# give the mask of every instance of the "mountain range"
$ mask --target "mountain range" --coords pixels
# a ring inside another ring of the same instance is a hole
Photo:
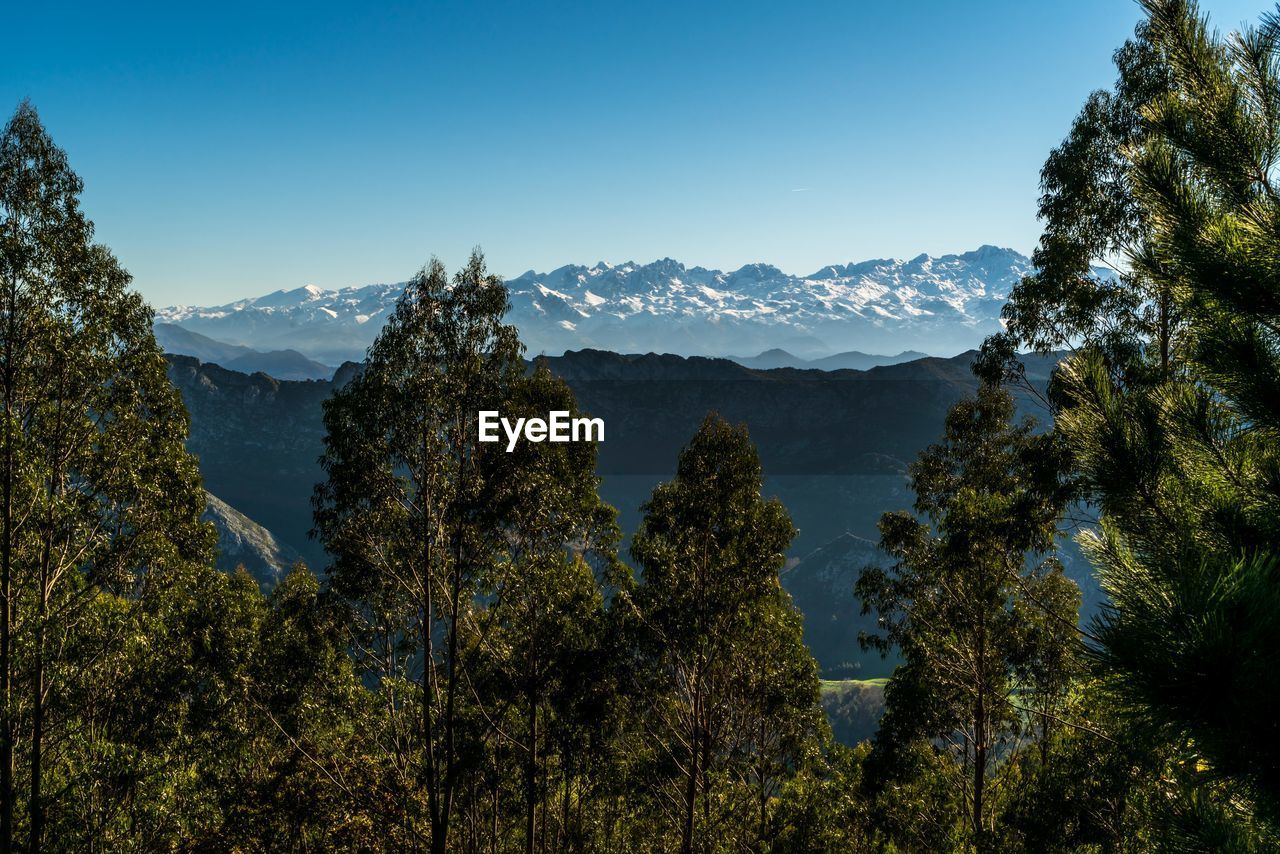
[[[935,257],[923,254],[909,260],[882,259],[828,266],[807,275],[791,275],[767,264],[751,264],[730,272],[685,265],[669,258],[649,263],[568,265],[546,273],[530,271],[507,280],[512,306],[507,319],[518,327],[530,353],[557,355],[568,350],[594,348],[625,352],[666,352],[681,355],[728,356],[780,348],[806,362],[858,350],[863,353],[913,350],[946,355],[975,347],[983,337],[999,328],[999,313],[1012,286],[1033,269],[1029,258],[1014,250],[986,245],[969,252]],[[157,310],[157,327],[174,326],[218,343],[269,353],[293,352],[322,366],[361,359],[403,291],[403,283],[367,285],[330,290],[311,285],[216,306],[173,306]],[[176,343],[173,351],[206,358],[208,352],[193,352],[196,342]],[[867,367],[871,365],[839,364],[829,367]]]

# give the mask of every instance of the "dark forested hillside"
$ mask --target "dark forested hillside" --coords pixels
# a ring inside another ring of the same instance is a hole
[[[797,558],[847,531],[871,537],[880,512],[905,502],[905,466],[934,437],[949,406],[974,388],[970,352],[952,359],[926,359],[864,371],[754,370],[727,360],[582,351],[547,360],[550,370],[568,382],[585,412],[603,418],[606,432],[599,463],[605,497],[622,511],[622,530],[632,530],[640,502],[658,480],[668,477],[677,451],[708,411],[716,411],[731,423],[745,423],[759,449],[768,483],[792,507],[800,533],[793,548]],[[262,374],[244,374],[186,356],[169,356],[169,374],[192,415],[190,447],[199,459],[208,489],[268,529],[318,567],[324,559],[307,537],[311,524],[310,494],[321,475],[316,462],[324,434],[319,408],[334,386],[324,380],[278,380]],[[1027,371],[1037,383],[1045,380],[1053,360],[1037,360]]]
[[[811,508],[794,508],[800,533],[795,546],[797,554],[814,549],[848,529],[872,537],[879,512],[903,495],[905,466],[936,434],[948,407],[976,386],[969,369],[972,353],[949,359],[928,359],[866,371],[756,370],[725,360],[656,355],[628,356],[599,351],[580,351],[545,360],[552,371],[570,384],[584,411],[606,420],[606,439],[600,450],[599,472],[605,479],[605,494],[622,510],[624,531],[638,504],[630,495],[643,496],[656,481],[669,475],[674,455],[708,411],[716,411],[732,423],[746,423],[758,447],[769,483],[782,496],[821,489]],[[306,543],[311,524],[309,492],[319,478],[318,458],[322,436],[319,405],[330,394],[332,382],[277,380],[262,374],[248,375],[184,356],[170,356],[170,375],[192,415],[191,449],[198,457],[209,489],[317,563],[320,554]],[[1036,382],[1043,383],[1054,360],[1038,359],[1027,371]]]
[[[804,561],[782,579],[806,617],[806,640],[827,677],[886,676],[890,665],[856,647],[861,622],[851,590],[860,567],[877,553],[867,540],[876,538],[875,524],[883,510],[910,506],[905,470],[921,449],[936,439],[946,410],[977,385],[969,367],[973,353],[946,359],[930,358],[867,370],[750,369],[729,360],[657,355],[626,355],[587,350],[544,360],[553,373],[567,381],[584,411],[605,420],[607,436],[598,453],[602,496],[619,510],[624,536],[635,530],[641,504],[657,483],[670,477],[677,452],[710,410],[732,423],[745,423],[761,456],[768,491],[783,499],[799,529],[790,556]],[[317,462],[322,446],[321,404],[334,388],[330,381],[290,381],[232,371],[185,356],[170,356],[170,377],[181,392],[192,417],[190,449],[198,457],[208,490],[272,533],[288,551],[300,554],[313,568],[325,567],[324,553],[311,538],[311,491],[322,475]],[[1042,387],[1056,359],[1041,357],[1028,361],[1028,378]],[[1088,571],[1077,558],[1071,572],[1089,592]],[[844,546],[851,542],[868,543],[851,558]],[[350,364],[336,374],[339,383],[352,374]]]
[[[204,363],[193,357],[170,355],[168,376],[181,393],[191,417],[190,450],[196,455],[208,490],[276,535],[315,566],[322,566],[322,552],[312,545],[307,534],[311,526],[310,493],[319,478],[318,458],[323,437],[320,403],[331,394],[330,381],[282,381],[260,373],[250,375]]]

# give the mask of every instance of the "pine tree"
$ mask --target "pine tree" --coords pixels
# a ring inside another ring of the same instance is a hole
[[[1247,825],[1253,819],[1239,805],[1251,802],[1262,818],[1275,822],[1280,798],[1280,754],[1276,748],[1274,651],[1280,648],[1280,602],[1276,558],[1280,421],[1274,402],[1280,398],[1280,291],[1275,272],[1280,211],[1272,176],[1280,158],[1280,72],[1280,28],[1274,18],[1223,39],[1211,30],[1193,2],[1147,2],[1151,39],[1168,59],[1177,86],[1146,108],[1150,139],[1128,152],[1136,197],[1149,212],[1148,252],[1142,260],[1169,293],[1186,326],[1165,383],[1133,387],[1108,375],[1093,353],[1077,358],[1063,370],[1061,429],[1077,450],[1083,482],[1103,511],[1102,531],[1086,540],[1112,602],[1099,627],[1099,657],[1123,706],[1147,725],[1156,742],[1179,744],[1199,759],[1182,765],[1186,779],[1203,783],[1199,795],[1214,800]]]
[[[1179,781],[1182,796],[1152,800],[1172,838],[1259,837],[1258,820],[1275,822],[1280,783],[1273,714],[1277,692],[1269,661],[1280,644],[1274,551],[1276,530],[1276,400],[1280,398],[1280,298],[1274,274],[1280,213],[1274,183],[1280,137],[1275,117],[1280,111],[1280,29],[1275,18],[1225,37],[1214,32],[1192,1],[1150,0],[1136,46],[1125,49],[1148,59],[1122,69],[1114,103],[1128,132],[1110,137],[1078,123],[1064,150],[1084,138],[1102,141],[1071,159],[1070,170],[1088,179],[1047,188],[1046,247],[1061,235],[1090,234],[1077,256],[1111,252],[1129,280],[1144,283],[1131,300],[1134,316],[1167,318],[1168,322],[1132,325],[1132,356],[1119,359],[1100,337],[1081,333],[1118,322],[1109,306],[1045,289],[1015,291],[1011,314],[1032,319],[986,350],[1010,354],[1017,345],[1043,348],[1055,341],[1081,345],[1053,383],[1056,424],[1070,449],[1081,496],[1102,511],[1101,529],[1083,537],[1111,602],[1094,631],[1100,674],[1123,719],[1151,755],[1165,757],[1168,776]],[[1105,185],[1087,168],[1101,151],[1129,218],[1085,216]],[[1052,340],[1037,333],[1036,322],[1058,330]]]

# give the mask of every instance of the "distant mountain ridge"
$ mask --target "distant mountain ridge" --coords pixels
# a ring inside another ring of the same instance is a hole
[[[882,355],[851,351],[812,360],[804,359],[780,348],[774,348],[753,357],[731,356],[727,358],[744,366],[759,369],[791,368],[824,370],[854,370],[865,371],[871,368],[893,365],[928,358],[928,354],[918,351],[904,351],[895,355]]]
[[[330,379],[335,368],[308,358],[295,350],[283,350],[261,352],[246,346],[222,342],[173,324],[156,322],[153,326],[157,341],[165,352],[196,357],[202,361],[249,374],[261,372],[277,379],[288,380]]]
[[[769,264],[750,264],[730,272],[687,266],[670,258],[648,263],[567,265],[546,273],[530,271],[508,280],[512,305],[508,319],[518,327],[530,353],[557,355],[567,350],[590,348],[618,351],[723,356],[781,348],[807,361],[848,351],[896,353],[907,349],[947,355],[976,347],[984,336],[999,329],[999,313],[1013,285],[1032,270],[1030,259],[1013,249],[983,246],[974,251],[935,257],[923,254],[909,260],[881,259],[825,267],[809,275],[790,275]],[[381,328],[403,290],[403,284],[376,284],[328,290],[311,285],[211,307],[173,306],[157,310],[157,324],[172,324],[219,341],[260,350],[293,350],[327,365],[360,358]]]

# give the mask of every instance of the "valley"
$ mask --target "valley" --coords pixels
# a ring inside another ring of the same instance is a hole
[[[824,676],[835,679],[884,677],[894,664],[857,648],[858,631],[873,627],[860,613],[852,588],[862,566],[884,559],[875,546],[879,514],[911,505],[905,470],[921,449],[936,440],[947,409],[977,385],[969,370],[972,352],[948,359],[927,358],[864,370],[756,369],[723,359],[650,354],[632,356],[588,349],[545,359],[551,371],[570,383],[582,411],[609,424],[608,439],[599,445],[598,471],[602,498],[617,508],[624,537],[634,532],[652,488],[672,475],[677,455],[709,410],[747,426],[764,464],[767,492],[783,500],[798,529],[782,581],[805,618],[805,638]],[[192,415],[190,449],[197,455],[208,491],[270,533],[273,545],[265,557],[224,556],[224,569],[242,560],[267,587],[278,573],[279,554],[296,555],[320,572],[327,565],[324,553],[311,537],[311,493],[321,474],[317,461],[323,446],[322,402],[359,369],[355,362],[341,366],[332,380],[292,381],[234,371],[187,356],[169,356],[169,373]],[[1067,543],[1061,557],[1084,592],[1088,614],[1096,606],[1099,593],[1074,545]],[[1027,378],[1043,387],[1056,360],[1027,358]],[[1024,411],[1036,411],[1032,400],[1023,400]]]

